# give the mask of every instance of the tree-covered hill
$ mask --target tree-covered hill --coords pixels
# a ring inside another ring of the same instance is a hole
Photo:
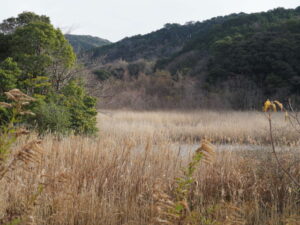
[[[164,57],[170,56],[176,52],[180,51],[186,42],[190,40],[199,32],[205,33],[212,25],[221,23],[224,19],[223,17],[219,17],[203,22],[189,22],[184,25],[176,24],[165,24],[164,28],[158,30],[145,35],[138,35],[131,37],[127,37],[113,44],[97,48],[92,51],[92,59],[105,57],[105,61],[109,62],[120,59],[128,61],[134,61],[142,58],[150,60],[154,60],[159,58]]]
[[[99,59],[105,65],[99,69],[92,71],[102,80],[112,76],[118,79],[130,76],[135,77],[144,74],[163,79],[156,72],[163,71],[171,76],[174,82],[180,81],[184,77],[192,79],[193,88],[197,90],[197,96],[213,96],[212,99],[224,97],[226,105],[237,108],[257,108],[260,103],[258,99],[273,98],[280,100],[285,100],[290,97],[300,100],[300,7],[293,9],[278,8],[265,12],[248,14],[244,13],[233,14],[214,18],[201,22],[188,23],[184,25],[172,24],[167,24],[164,28],[146,35],[138,35],[130,38],[126,38],[116,43],[92,50],[92,60]],[[174,85],[170,88],[169,99],[180,99],[174,89]],[[124,67],[124,63],[129,63]],[[189,91],[187,88],[187,96]]]
[[[175,61],[181,61],[175,67],[171,66],[172,70],[184,69],[185,67],[191,69],[199,62],[199,56],[208,55],[210,56],[215,55],[216,51],[223,51],[222,46],[230,44],[235,44],[234,41],[242,41],[247,39],[253,35],[255,35],[269,31],[271,32],[277,29],[277,33],[273,33],[273,37],[281,32],[285,32],[291,30],[293,32],[297,32],[294,27],[288,26],[288,21],[295,21],[296,24],[300,17],[300,6],[296,10],[280,8],[266,12],[260,13],[247,14],[243,13],[230,15],[225,18],[222,23],[210,26],[207,32],[200,32],[196,34],[192,40],[187,41],[181,51],[174,54],[170,57],[162,60],[156,65],[159,67],[163,67],[170,64]],[[287,26],[285,30],[280,31],[276,28]],[[195,57],[184,57],[184,55],[193,56]],[[179,59],[184,58],[184,60]]]
[[[228,84],[228,81],[241,80],[246,83],[252,83],[266,95],[281,98],[295,94],[299,95],[300,66],[300,6],[294,10],[288,10],[281,8],[262,13],[231,15],[223,23],[211,27],[208,32],[196,35],[194,39],[186,43],[182,50],[170,57],[157,62],[156,68],[169,70],[174,74],[180,72],[181,74],[199,77],[200,75],[206,82],[207,86],[214,88],[223,84]]]
[[[93,48],[99,47],[110,44],[111,42],[105,39],[88,35],[82,35],[66,34],[65,36],[66,38],[72,46],[73,48],[76,53],[81,53],[79,52],[90,50]]]
[[[203,50],[207,47],[211,46],[214,42],[224,37],[239,33],[245,33],[255,32],[273,24],[279,23],[285,20],[299,16],[299,7],[296,9],[286,9],[280,8],[266,12],[249,14],[243,13],[233,14],[226,16],[221,16],[200,22],[188,22],[184,25],[176,24],[166,24],[163,28],[145,35],[138,35],[131,37],[127,37],[120,41],[106,46],[96,48],[92,50],[92,58],[105,58],[105,62],[111,62],[120,59],[127,61],[134,61],[140,59],[155,60],[170,57],[170,62],[176,57],[199,49]]]

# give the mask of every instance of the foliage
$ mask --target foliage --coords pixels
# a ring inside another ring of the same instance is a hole
[[[12,60],[14,59],[10,58],[7,58],[7,59],[1,62],[0,65],[0,93],[3,93],[8,91],[16,87],[18,79],[21,73],[21,71],[18,67],[17,63]],[[2,100],[2,96],[0,96],[0,100]]]
[[[7,34],[3,32],[1,34],[4,40],[0,39],[8,47],[0,53],[4,56],[3,60],[10,56],[18,65],[21,71],[21,74],[18,79],[19,87],[31,94],[46,94],[52,88],[59,90],[69,78],[70,70],[74,67],[76,58],[72,48],[64,37],[60,30],[53,27],[45,16],[39,16],[32,13],[25,13],[20,14],[17,18],[11,18],[4,22],[1,24],[6,26],[7,21],[16,21],[14,23],[12,31]]]
[[[6,34],[12,33],[13,32],[19,27],[21,27],[28,24],[32,22],[41,22],[45,23],[50,24],[50,20],[49,17],[43,15],[41,16],[34,14],[36,13],[30,12],[24,12],[20,14],[19,13],[18,17],[12,17],[5,20],[0,24],[0,32]]]
[[[300,58],[299,50],[300,26],[300,20],[289,20],[287,21],[270,27],[263,31],[254,33],[243,38],[232,38],[230,43],[219,43],[214,48],[214,56],[208,66],[209,74],[206,80],[212,85],[230,79],[234,76],[239,76],[244,77],[253,81],[258,85],[258,87],[264,90],[264,94],[268,96],[273,96],[277,93],[283,93],[281,98],[289,96],[295,93],[299,96],[299,84],[294,81],[298,80],[300,72],[298,65],[298,61]]]
[[[36,115],[34,119],[29,121],[32,126],[36,127],[36,128],[40,134],[45,134],[49,132],[60,135],[65,135],[73,132],[74,134],[93,135],[97,132],[96,123],[96,118],[97,112],[95,108],[96,99],[87,95],[85,91],[81,82],[74,80],[72,80],[62,89],[60,94],[53,93],[48,95],[46,99],[40,101],[34,106],[32,110]]]
[[[91,134],[95,132],[96,117],[95,103],[94,99],[86,95],[81,84],[76,86],[72,80],[76,72],[76,57],[73,49],[60,30],[56,29],[52,26],[48,17],[44,16],[40,16],[30,12],[20,13],[17,18],[10,18],[3,21],[0,25],[0,46],[5,45],[5,48],[0,47],[0,86],[0,101],[4,96],[4,92],[14,88],[18,88],[27,94],[33,96],[38,100],[33,104],[29,108],[38,115],[34,120],[30,118],[25,117],[22,122],[35,127],[39,133],[51,132],[64,134],[68,133],[73,129],[75,134]],[[1,109],[0,112],[1,123],[10,120],[9,111]],[[75,88],[73,93],[68,89]]]
[[[38,77],[47,77],[52,86],[57,90],[61,87],[64,77],[68,75],[68,70],[74,66],[75,60],[75,55],[71,47],[65,39],[60,30],[56,29],[55,30],[51,24],[40,22],[31,22],[29,24],[19,28],[12,35],[11,46],[12,56],[18,63],[23,72],[22,76],[23,82],[27,82],[26,89],[34,93],[42,91],[34,90],[34,83],[32,84],[33,80]]]
[[[35,114],[36,114],[34,124],[35,124],[37,129],[40,134],[44,134],[50,132],[56,134],[54,133],[62,134],[66,134],[71,131],[70,130],[70,115],[67,108],[59,105],[54,102],[50,101],[51,102],[42,102],[41,105],[34,110]]]
[[[97,131],[96,124],[96,118],[97,112],[95,108],[96,99],[92,97],[87,95],[83,88],[82,84],[72,81],[62,90],[62,94],[66,97],[63,99],[63,103],[70,113],[71,119],[70,118],[71,127],[75,132],[75,134],[93,134]]]

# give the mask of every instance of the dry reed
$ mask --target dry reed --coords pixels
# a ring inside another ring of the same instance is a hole
[[[133,139],[136,142],[144,143],[149,138],[156,142],[170,142],[199,143],[200,140],[205,137],[215,143],[226,144],[224,143],[239,144],[252,144],[256,145],[269,143],[268,123],[263,113],[254,111],[250,112],[224,111],[225,112],[207,111],[193,111],[189,112],[167,111],[146,111],[142,112],[126,111],[110,111],[99,114],[99,127],[102,131],[104,135],[114,136],[119,139],[124,137]],[[286,145],[294,145],[298,144],[299,138],[295,132],[290,132],[289,124],[285,121],[283,113],[276,113],[273,117],[276,129],[275,133],[277,142]]]
[[[260,114],[253,112],[244,113],[238,112],[233,113],[197,112],[132,112],[114,111],[111,116],[99,115],[100,134],[98,138],[70,137],[58,140],[50,135],[44,137],[42,144],[43,151],[42,162],[26,170],[20,167],[15,169],[13,173],[8,173],[0,183],[0,224],[5,222],[4,218],[14,218],[19,214],[32,194],[32,190],[38,190],[40,183],[45,185],[43,192],[37,200],[31,213],[34,223],[40,225],[109,225],[128,224],[132,225],[151,224],[156,216],[154,193],[159,180],[164,187],[164,192],[171,196],[176,184],[174,178],[181,176],[181,168],[187,166],[192,154],[196,149],[193,144],[205,136],[216,142],[223,143],[229,138],[237,143],[247,137],[258,139],[257,143],[267,141],[267,135],[265,128],[266,122]],[[189,199],[190,207],[196,214],[197,224],[242,224],[265,225],[297,224],[300,210],[298,201],[300,196],[289,179],[279,170],[268,149],[263,145],[259,150],[245,151],[217,150],[214,161],[210,164],[202,163],[195,173],[195,180]],[[300,154],[294,147],[280,153],[283,164],[287,166]],[[288,169],[297,180],[300,176],[300,165],[296,164]],[[286,129],[286,125],[280,119],[278,114],[278,125]],[[186,149],[179,148],[182,143],[187,143],[190,147]],[[285,139],[296,141],[294,135],[290,134]],[[17,144],[22,146],[22,140]]]

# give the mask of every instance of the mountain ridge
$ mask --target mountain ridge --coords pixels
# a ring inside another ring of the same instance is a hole
[[[112,43],[110,41],[99,37],[88,35],[81,35],[69,34],[65,34],[66,39],[67,39],[72,46],[74,50],[77,54],[90,50],[96,47],[99,47],[110,44]]]

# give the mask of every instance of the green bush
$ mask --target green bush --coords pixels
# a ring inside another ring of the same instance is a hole
[[[72,130],[74,130],[75,134],[79,134],[92,135],[96,133],[98,129],[96,127],[96,123],[97,123],[96,119],[97,111],[95,107],[96,105],[96,99],[92,97],[87,95],[83,87],[82,83],[74,81],[72,81],[62,89],[62,93],[64,97],[63,100],[63,105],[69,110],[70,116],[70,126]]]
[[[104,70],[98,69],[100,70],[96,70],[92,72],[97,76],[98,80],[99,79],[102,81],[108,79],[111,75],[111,73],[105,70]]]
[[[36,128],[40,135],[41,134],[49,133],[50,132],[59,135],[64,135],[68,134],[72,132],[76,135],[93,135],[97,132],[96,123],[97,123],[96,118],[97,112],[95,108],[96,103],[96,99],[87,95],[84,90],[83,86],[80,82],[76,81],[71,81],[62,89],[61,93],[54,93],[50,94],[44,99],[39,99],[35,104],[33,111],[36,115],[36,116],[34,121],[27,121]]]
[[[44,134],[48,132],[60,134],[66,134],[70,132],[70,114],[67,108],[63,106],[55,104],[54,102],[47,103],[43,102],[35,111],[35,122],[36,128],[39,133],[40,134]]]

